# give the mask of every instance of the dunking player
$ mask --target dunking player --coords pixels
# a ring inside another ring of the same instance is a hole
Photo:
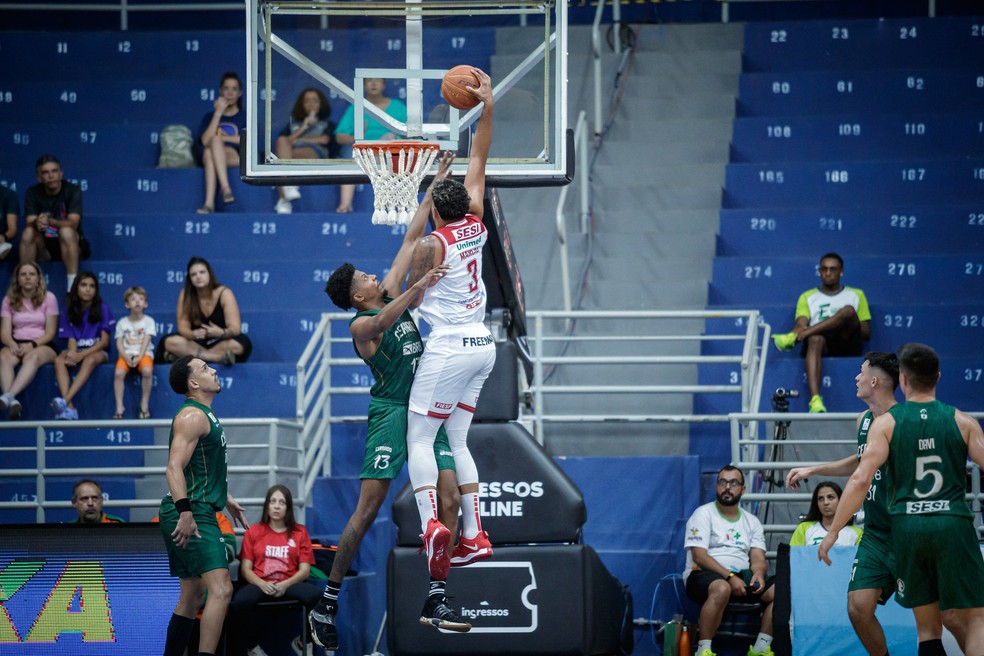
[[[979,423],[965,413],[936,400],[936,386],[940,375],[938,354],[925,344],[909,343],[899,348],[900,383],[906,400],[874,420],[868,432],[867,447],[845,490],[829,533],[819,547],[818,556],[827,563],[832,539],[862,502],[874,476],[883,463],[893,489],[888,508],[891,521],[892,543],[896,558],[896,598],[902,606],[913,609],[919,638],[919,656],[936,656],[946,654],[938,633],[933,634],[942,612],[942,623],[953,633],[965,654],[984,654],[984,566],[971,511],[965,499],[967,455],[979,465],[984,465],[984,434]]]
[[[887,602],[895,590],[895,560],[891,544],[891,528],[886,499],[891,491],[885,489],[888,483],[884,466],[878,469],[864,502],[865,530],[856,553],[848,590],[848,614],[858,637],[870,656],[883,656],[888,653],[884,632],[875,614],[876,606]],[[800,481],[816,476],[849,476],[854,472],[867,444],[867,435],[873,420],[885,413],[896,404],[894,393],[899,381],[898,359],[894,353],[871,352],[866,355],[856,379],[857,397],[868,405],[869,409],[858,416],[856,424],[858,448],[856,454],[835,462],[789,470],[786,480],[786,486],[797,490]],[[942,635],[942,624],[937,620],[937,639]]]
[[[430,592],[419,621],[441,627],[445,608],[445,583],[450,565],[466,565],[492,555],[492,548],[479,518],[478,471],[465,441],[483,383],[495,365],[495,344],[485,324],[486,292],[482,279],[482,248],[488,236],[482,220],[485,186],[485,168],[492,136],[493,97],[490,77],[479,69],[472,69],[480,84],[467,90],[484,103],[473,139],[464,184],[448,178],[434,185],[432,218],[436,229],[417,243],[408,284],[413,285],[438,264],[448,265],[446,276],[426,290],[419,304],[420,313],[432,328],[424,354],[420,360],[410,397],[408,426],[409,472],[419,511],[431,580]],[[438,520],[436,498],[437,469],[433,454],[434,439],[442,424],[447,431],[456,468],[462,507],[462,536],[451,556],[448,552],[453,533]]]
[[[168,626],[163,656],[182,656],[185,652],[195,619],[207,591],[207,600],[202,613],[198,653],[204,656],[214,654],[221,632],[232,589],[225,547],[215,514],[225,506],[240,526],[249,527],[243,509],[227,491],[227,458],[225,432],[209,406],[222,388],[215,370],[202,360],[189,355],[180,358],[171,365],[169,383],[176,393],[185,395],[186,399],[172,421],[166,477],[169,491],[160,504],[159,521],[168,553],[171,574],[180,578],[180,597]]]
[[[392,480],[401,470],[406,459],[407,406],[414,374],[423,346],[417,327],[407,308],[426,288],[444,276],[447,267],[434,267],[414,285],[394,299],[387,293],[391,290],[399,291],[406,277],[415,243],[423,233],[432,203],[432,183],[408,228],[401,246],[381,284],[375,276],[359,271],[346,262],[329,277],[325,290],[335,305],[345,311],[354,306],[358,312],[349,323],[355,349],[371,369],[374,379],[368,416],[368,429],[358,505],[343,531],[322,600],[309,615],[314,641],[330,651],[339,648],[335,621],[342,582],[368,528],[372,525],[387,494]],[[460,501],[447,434],[442,430],[434,444],[433,455],[439,466],[440,514],[443,521],[456,528]],[[454,156],[449,152],[442,158],[435,182],[446,177]],[[469,631],[470,625],[463,622],[448,622],[442,627],[460,631]]]

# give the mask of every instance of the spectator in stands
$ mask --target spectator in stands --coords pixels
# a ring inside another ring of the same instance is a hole
[[[119,517],[103,512],[104,499],[100,484],[96,481],[89,479],[78,481],[73,488],[72,503],[79,516],[70,523],[83,524],[123,523],[124,520]]]
[[[0,260],[6,259],[12,249],[12,242],[17,233],[17,225],[20,209],[16,192],[0,184]]]
[[[123,400],[125,379],[131,371],[138,370],[141,376],[142,392],[138,419],[150,419],[149,399],[153,384],[153,359],[150,354],[154,352],[152,339],[157,333],[156,323],[153,318],[143,312],[148,304],[146,289],[138,286],[131,286],[124,293],[125,308],[129,311],[128,316],[120,319],[116,324],[115,337],[119,355],[114,372],[114,389],[116,405],[115,419],[122,419],[126,415]]]
[[[190,259],[187,268],[184,287],[178,298],[177,311],[177,333],[166,334],[161,340],[157,356],[158,362],[167,362],[185,355],[192,355],[207,362],[222,362],[228,365],[246,361],[251,353],[252,345],[249,337],[243,334],[238,303],[232,291],[218,282],[211,266],[206,259],[197,256]]]
[[[772,617],[774,594],[773,580],[766,578],[765,541],[763,527],[758,518],[740,508],[739,503],[744,491],[744,475],[737,467],[729,465],[719,470],[716,481],[716,501],[698,507],[687,522],[685,542],[687,561],[683,575],[688,596],[701,606],[699,621],[699,640],[696,656],[714,656],[711,645],[729,601],[758,602],[764,605],[760,631],[755,643],[748,651],[749,656],[772,655]]]
[[[247,584],[236,591],[230,604],[231,640],[240,644],[232,653],[237,656],[244,653],[250,656],[264,656],[265,652],[258,645],[258,623],[252,612],[255,606],[264,600],[281,599],[293,599],[302,602],[308,610],[313,609],[322,595],[320,587],[307,581],[311,566],[315,562],[311,541],[306,528],[295,521],[291,491],[284,485],[274,485],[267,492],[260,522],[249,527],[244,537],[240,554],[240,579]],[[293,642],[295,652],[300,653],[301,639],[299,635]]]
[[[334,138],[335,124],[329,120],[331,108],[327,98],[319,89],[307,88],[296,98],[289,121],[276,141],[275,148],[277,157],[281,159],[322,159],[338,157],[338,145]],[[292,210],[291,202],[300,198],[301,194],[298,186],[284,186],[278,188],[279,199],[275,206],[275,211],[280,214],[290,214]]]
[[[843,260],[837,253],[828,253],[821,257],[819,267],[820,287],[807,290],[799,297],[796,307],[795,324],[791,332],[772,336],[776,347],[783,351],[791,350],[797,342],[803,342],[802,354],[805,358],[806,376],[810,394],[809,412],[827,412],[820,391],[822,357],[854,357],[862,355],[863,343],[870,338],[871,331],[870,322],[871,316],[866,298],[862,290],[841,285],[844,267]]]
[[[813,493],[809,510],[804,521],[797,526],[789,542],[790,546],[819,545],[827,533],[834,516],[843,490],[837,483],[830,481],[823,481],[817,485]],[[839,533],[835,544],[839,546],[854,546],[858,544],[861,538],[862,530],[853,525],[853,518],[849,525],[842,529]]]
[[[81,231],[82,191],[78,185],[63,180],[63,172],[56,156],[45,154],[36,161],[36,175],[38,183],[28,189],[25,195],[25,228],[20,241],[19,254],[20,262],[49,261],[63,261],[67,275],[67,287],[71,287],[77,274],[80,260],[87,257],[87,246]]]
[[[15,397],[31,383],[40,367],[54,361],[56,354],[54,342],[57,331],[59,310],[55,296],[47,290],[41,268],[34,262],[20,262],[15,268],[10,280],[8,291],[0,306],[0,341],[3,345],[0,355],[0,411],[8,410],[10,418],[15,420],[20,417],[22,409],[20,403]]]
[[[364,83],[365,101],[374,105],[396,120],[404,122],[407,120],[407,108],[403,102],[385,95],[385,80],[381,78],[365,78]],[[344,147],[342,157],[351,157],[350,145],[355,142],[354,119],[354,106],[349,106],[344,113],[335,131],[336,141]],[[398,137],[391,130],[380,123],[367,112],[364,112],[365,140],[393,140]],[[340,185],[340,202],[335,212],[348,213],[352,211],[352,205],[355,189],[354,185]]]
[[[235,72],[227,72],[222,75],[218,97],[214,101],[214,111],[206,114],[202,120],[200,130],[200,143],[203,148],[202,159],[205,175],[205,201],[196,212],[208,214],[214,211],[214,202],[217,186],[221,192],[223,203],[230,204],[236,201],[229,184],[228,168],[239,166],[238,149],[241,131],[246,128],[246,115],[242,108],[242,82]]]
[[[51,403],[55,419],[76,420],[80,417],[72,400],[89,379],[96,366],[107,362],[111,336],[114,331],[115,321],[108,305],[101,299],[97,277],[94,273],[86,271],[79,274],[69,291],[66,312],[62,314],[59,323],[58,337],[66,347],[57,356],[54,363],[56,379],[60,394]],[[74,381],[70,377],[69,368],[77,369]]]

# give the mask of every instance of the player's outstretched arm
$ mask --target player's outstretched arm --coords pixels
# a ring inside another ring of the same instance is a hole
[[[469,212],[482,219],[484,211],[485,171],[492,138],[492,123],[494,102],[490,77],[482,69],[474,68],[472,70],[480,83],[478,88],[467,87],[468,91],[483,102],[482,113],[477,123],[469,155],[469,162],[464,181],[464,185],[468,191],[471,200]]]
[[[359,345],[376,340],[387,330],[392,327],[403,313],[407,309],[422,296],[427,287],[431,286],[441,279],[446,274],[450,267],[442,264],[429,270],[402,294],[388,303],[375,315],[361,317],[350,324],[350,332],[355,342]]]
[[[875,419],[868,433],[867,444],[863,455],[845,487],[827,535],[822,542],[818,550],[818,558],[830,566],[828,552],[833,546],[841,529],[846,526],[851,517],[860,509],[872,481],[877,471],[888,458],[890,439],[896,422],[891,414],[886,413]]]
[[[408,226],[401,245],[382,284],[383,289],[394,296],[401,292],[409,270],[414,249],[418,240],[423,236],[433,204],[432,192],[434,184],[440,180],[447,178],[450,173],[450,167],[455,157],[454,153],[446,150],[439,161],[439,169],[433,180],[429,186],[411,222]]]
[[[849,476],[856,470],[858,460],[856,456],[852,455],[840,460],[813,466],[803,467],[791,469],[788,473],[785,482],[786,486],[794,490],[798,488],[800,482],[815,476]]]

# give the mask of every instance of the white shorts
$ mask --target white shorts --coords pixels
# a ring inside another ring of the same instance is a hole
[[[409,407],[411,411],[444,420],[459,406],[466,411],[474,412],[482,386],[492,370],[496,353],[494,341],[484,324],[470,324],[466,326],[456,326],[437,329],[430,334],[424,352],[419,360],[409,401]]]

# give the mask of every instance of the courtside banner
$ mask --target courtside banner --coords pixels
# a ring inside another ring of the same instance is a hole
[[[35,655],[97,656],[124,655],[129,656],[158,655],[163,647],[167,624],[179,595],[178,579],[170,577],[165,549],[159,526],[150,523],[85,526],[69,524],[51,525],[3,525],[0,529],[0,652],[6,656]]]

